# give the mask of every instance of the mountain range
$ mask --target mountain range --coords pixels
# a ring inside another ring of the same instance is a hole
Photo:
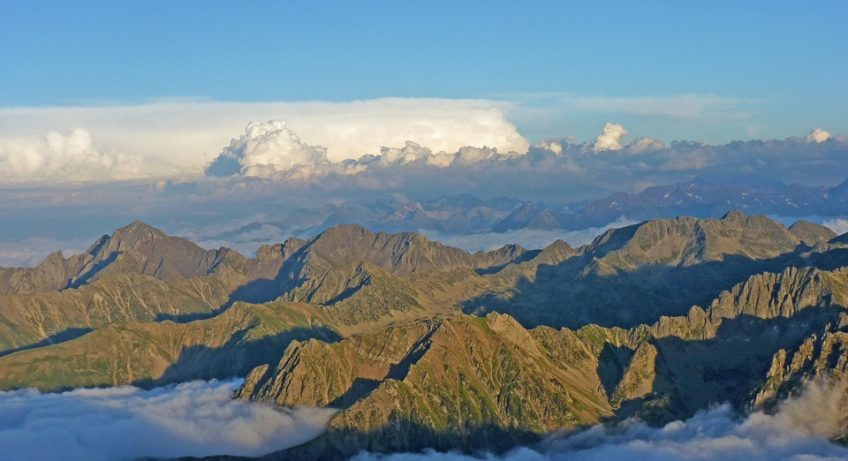
[[[224,247],[210,251],[137,221],[97,240],[85,252],[67,257],[55,252],[34,268],[0,268],[0,389],[32,387],[47,391],[86,386],[134,385],[148,387],[196,379],[246,377],[235,397],[286,407],[305,405],[338,408],[325,433],[307,444],[267,455],[267,459],[344,459],[362,450],[377,452],[414,451],[426,448],[500,451],[541,440],[545,435],[634,416],[657,424],[688,416],[715,403],[730,402],[739,409],[769,408],[813,377],[848,378],[848,234],[838,236],[826,227],[802,220],[788,227],[767,217],[733,210],[714,220],[683,217],[650,220],[606,232],[576,249],[562,240],[532,251],[515,245],[473,253],[432,241],[417,233],[376,233],[358,225],[339,224],[311,237],[261,247],[252,259]]]
[[[843,216],[848,208],[848,179],[835,186],[811,186],[748,178],[735,182],[705,178],[696,178],[687,182],[649,187],[638,193],[619,192],[597,200],[577,203],[561,203],[552,198],[551,202],[534,202],[511,197],[497,197],[482,199],[469,194],[423,199],[412,199],[400,196],[389,196],[374,200],[361,199],[328,204],[321,208],[299,209],[288,215],[261,219],[224,231],[201,232],[198,236],[201,240],[225,242],[244,239],[261,241],[270,229],[290,235],[313,235],[336,225],[355,222],[369,229],[388,232],[427,231],[441,235],[455,235],[489,233],[503,233],[519,230],[549,230],[574,231],[607,226],[622,219],[639,220],[685,216],[704,218],[720,218],[727,210],[738,209],[749,214],[802,218],[808,216]]]

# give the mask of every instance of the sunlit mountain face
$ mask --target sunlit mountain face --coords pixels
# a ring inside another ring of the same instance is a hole
[[[843,2],[727,6],[665,3],[541,2],[535,4],[344,2],[289,3],[153,2],[130,4],[87,0],[70,4],[11,1],[0,8],[0,191],[0,460],[476,460],[848,460],[848,101]]]

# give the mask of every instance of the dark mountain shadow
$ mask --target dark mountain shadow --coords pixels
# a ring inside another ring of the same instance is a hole
[[[256,366],[268,364],[272,367],[276,366],[289,343],[293,340],[301,341],[315,338],[327,342],[338,342],[342,337],[330,328],[321,326],[312,328],[298,327],[258,339],[248,339],[247,335],[252,327],[249,326],[232,334],[229,340],[222,347],[192,346],[183,348],[176,362],[169,366],[160,378],[135,381],[130,384],[144,388],[149,388],[197,379],[222,379],[238,376],[244,376]]]
[[[255,304],[261,304],[274,301],[296,286],[300,282],[295,278],[303,266],[305,247],[298,250],[285,260],[275,275],[270,278],[258,278],[247,282],[233,290],[228,297],[227,301],[211,311],[180,314],[159,313],[156,317],[155,321],[163,321],[168,320],[178,323],[183,323],[215,317],[230,308],[236,302],[245,302]]]
[[[616,387],[623,377],[624,372],[628,363],[636,351],[625,346],[616,346],[609,343],[605,343],[598,360],[598,365],[597,372],[608,398],[611,397]]]
[[[358,292],[370,283],[369,279],[361,282],[354,286],[349,287],[343,290],[336,295],[325,301],[321,303],[325,305],[331,306],[337,303],[341,302],[354,296]]]
[[[88,284],[91,279],[97,274],[115,261],[121,253],[118,252],[111,252],[108,256],[95,264],[87,271],[79,276],[75,280],[69,281],[65,289],[77,289]],[[98,248],[100,247],[105,243],[102,241],[98,243]]]
[[[52,335],[35,343],[11,349],[0,351],[0,357],[17,352],[51,345],[74,339],[82,336],[93,330],[92,328],[69,328]]]
[[[764,272],[780,272],[789,267],[815,267],[826,271],[848,265],[848,249],[836,249],[821,253],[799,253],[793,252],[773,258],[759,260],[737,255],[729,255],[720,261],[709,261],[689,266],[643,266],[634,270],[619,270],[610,274],[587,273],[587,268],[592,268],[595,263],[590,255],[570,258],[558,264],[542,264],[537,267],[534,279],[521,278],[508,296],[487,293],[465,301],[462,306],[464,312],[477,315],[484,315],[494,311],[511,314],[526,327],[545,325],[557,328],[564,327],[577,328],[590,323],[606,326],[632,327],[641,324],[652,324],[662,316],[685,315],[693,305],[707,306],[724,291],[756,274]],[[615,242],[608,242],[603,245],[615,246]]]

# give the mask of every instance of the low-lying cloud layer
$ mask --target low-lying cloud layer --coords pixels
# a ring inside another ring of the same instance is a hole
[[[578,247],[590,243],[593,239],[609,229],[623,227],[637,223],[625,217],[621,218],[602,227],[594,227],[576,231],[533,229],[517,229],[499,233],[495,232],[454,235],[425,230],[418,230],[431,239],[450,246],[458,247],[470,252],[494,250],[508,244],[518,244],[527,249],[542,249],[556,240],[562,240],[574,247]]]
[[[34,390],[0,391],[0,458],[11,460],[119,461],[146,457],[169,458],[185,456],[235,455],[254,456],[285,448],[311,439],[323,431],[333,411],[321,409],[280,410],[268,406],[231,399],[232,391],[238,382],[211,381],[207,382],[195,381],[169,387],[144,390],[129,386],[104,389],[82,389],[56,394],[42,394]]]
[[[618,428],[598,426],[569,437],[552,439],[536,448],[523,447],[501,456],[472,457],[454,453],[427,452],[416,454],[409,453],[386,455],[360,454],[353,461],[470,461],[483,459],[489,461],[611,461],[633,460],[660,461],[721,461],[732,460],[771,461],[775,460],[818,461],[848,459],[848,448],[831,443],[827,439],[848,432],[848,396],[846,383],[831,385],[818,382],[809,386],[801,397],[784,402],[775,415],[758,412],[740,420],[731,407],[727,404],[702,412],[687,420],[674,422],[660,428],[649,427],[639,422],[631,421]]]

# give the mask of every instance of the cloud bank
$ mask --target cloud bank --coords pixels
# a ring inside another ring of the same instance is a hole
[[[34,390],[0,392],[0,458],[14,460],[116,461],[146,457],[169,458],[185,456],[235,455],[255,456],[302,443],[320,434],[332,414],[330,410],[306,408],[288,411],[232,399],[231,395],[238,382],[196,381],[146,391],[130,386],[104,389],[80,389],[58,394],[42,394]]]
[[[485,161],[520,155],[515,153],[503,155],[499,153],[496,148],[465,146],[454,152],[435,152],[412,141],[406,141],[403,148],[382,147],[378,155],[363,155],[357,158],[334,162],[329,159],[326,147],[309,145],[301,141],[300,137],[290,129],[284,120],[273,119],[266,122],[250,122],[240,137],[231,141],[205,169],[207,176],[236,176],[275,179],[289,181],[310,179],[314,176],[341,175],[355,175],[370,169],[403,167],[413,163],[424,166],[442,168],[453,166],[471,166]]]
[[[450,189],[479,194],[469,188],[484,184],[510,184],[511,191],[520,191],[524,187],[544,188],[548,185],[558,185],[547,192],[556,194],[571,188],[603,194],[618,191],[631,192],[652,185],[686,181],[698,176],[725,177],[729,174],[767,177],[775,180],[820,183],[824,181],[840,182],[848,168],[848,138],[815,134],[816,140],[796,137],[783,140],[734,142],[722,145],[712,145],[686,141],[674,142],[670,145],[649,137],[639,137],[629,143],[623,142],[629,131],[620,124],[606,123],[594,142],[577,144],[568,139],[555,139],[538,142],[524,152],[503,152],[491,147],[464,146],[454,151],[437,151],[409,140],[401,147],[382,147],[378,153],[337,161],[330,159],[324,147],[306,144],[283,120],[273,119],[267,122],[249,124],[242,135],[223,148],[206,169],[208,176],[257,177],[288,181],[301,181],[320,178],[324,189],[345,185],[409,192],[408,185],[415,183],[438,184],[452,178],[459,182]],[[483,186],[487,195],[497,195],[501,190]],[[613,152],[623,155],[598,155]]]
[[[490,455],[477,457],[431,451],[417,454],[408,453],[387,455],[361,454],[353,461],[470,461],[483,459],[489,461],[614,461],[628,460],[665,461],[720,461],[733,460],[768,461],[777,460],[818,461],[848,459],[848,448],[831,443],[827,439],[848,432],[846,383],[834,385],[818,382],[809,386],[801,397],[784,402],[775,415],[755,413],[741,420],[728,404],[704,411],[685,421],[672,422],[661,428],[653,428],[636,421],[630,421],[617,428],[598,426],[569,437],[552,439],[536,448],[523,447],[501,456]]]
[[[500,101],[468,99],[383,98],[370,100],[338,103],[322,102],[256,103],[185,101],[171,101],[125,106],[21,108],[0,108],[0,145],[23,138],[34,142],[50,131],[69,132],[81,127],[100,145],[142,157],[147,165],[168,165],[170,176],[196,176],[248,122],[281,119],[306,143],[324,146],[329,161],[337,162],[379,152],[382,146],[403,146],[406,141],[412,141],[438,151],[455,151],[466,145],[488,146],[504,151],[526,152],[529,143],[506,117],[506,104]],[[7,150],[5,156],[19,156],[18,150]],[[20,173],[19,180],[33,179]]]
[[[75,129],[66,135],[51,131],[46,136],[33,138],[0,138],[0,183],[59,181],[94,181],[139,179],[153,172],[143,170],[140,156],[111,150],[103,150],[94,145],[91,135],[85,130]]]
[[[66,181],[117,181],[134,179],[200,181],[202,176],[259,178],[295,182],[334,176],[347,179],[334,179],[323,189],[346,185],[361,188],[399,190],[412,183],[455,181],[496,195],[495,184],[513,180],[513,185],[557,183],[560,187],[543,192],[558,196],[584,191],[577,200],[604,195],[617,190],[631,192],[652,185],[683,181],[695,176],[726,173],[755,174],[788,181],[830,183],[848,166],[848,139],[817,128],[804,137],[775,140],[756,140],[715,145],[688,141],[666,143],[619,123],[607,122],[595,138],[579,144],[572,137],[543,139],[531,147],[511,120],[520,114],[522,101],[386,98],[354,102],[244,103],[175,101],[123,106],[0,109],[0,184],[56,183]],[[707,109],[738,103],[720,98],[687,96],[672,98],[559,98],[555,95],[545,100],[560,100],[581,110],[641,114],[661,114],[688,120],[700,120]],[[571,128],[566,124],[550,130],[557,133]],[[591,155],[610,152],[626,155]]]

